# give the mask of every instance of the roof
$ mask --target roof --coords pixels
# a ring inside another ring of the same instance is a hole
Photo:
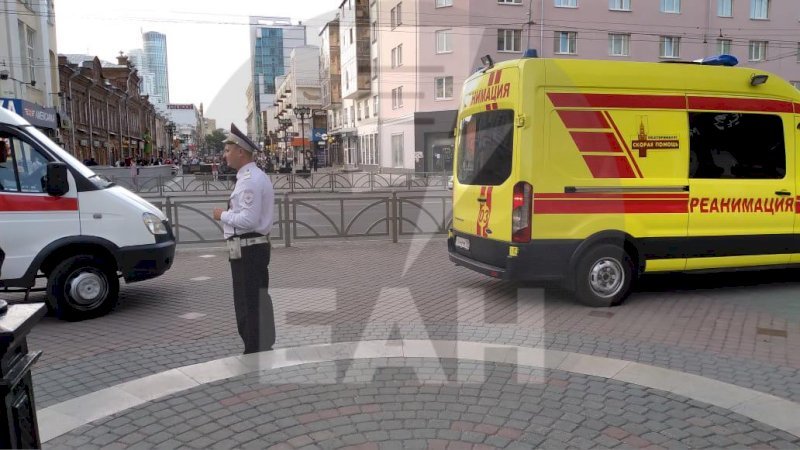
[[[95,57],[90,55],[84,54],[63,54],[68,60],[71,64],[75,64],[81,66],[83,62],[88,61],[93,61]],[[100,60],[101,66],[103,68],[122,68],[127,67],[120,65],[109,62],[108,61]]]

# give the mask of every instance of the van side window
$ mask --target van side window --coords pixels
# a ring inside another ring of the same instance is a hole
[[[690,160],[689,177],[701,179],[783,179],[786,174],[786,160],[783,123],[778,115],[713,112],[689,112],[690,140]]]
[[[46,174],[48,159],[44,156],[29,143],[16,136],[0,132],[0,147],[4,147],[7,154],[6,161],[0,164],[0,184],[2,190],[8,192],[44,193],[46,189]]]
[[[463,120],[461,127],[461,137],[458,152],[458,179],[461,184],[476,185],[500,185],[511,175],[513,156],[514,113],[510,110],[497,110],[478,113]]]

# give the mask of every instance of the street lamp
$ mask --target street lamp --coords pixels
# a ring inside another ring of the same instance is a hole
[[[173,146],[173,135],[175,131],[176,128],[174,122],[170,121],[169,120],[165,126],[165,128],[168,134],[168,143],[170,155],[170,159],[174,159]]]
[[[303,160],[303,171],[306,171],[306,150],[305,141],[304,122],[305,118],[310,115],[310,107],[295,107],[294,110],[295,115],[300,119],[301,123],[301,139],[303,151],[302,150]]]
[[[289,150],[289,139],[288,128],[292,126],[292,120],[289,118],[280,118],[278,121],[284,133],[285,148],[284,149],[284,159],[287,159],[287,154]]]

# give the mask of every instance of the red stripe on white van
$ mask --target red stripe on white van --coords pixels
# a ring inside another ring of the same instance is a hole
[[[733,111],[769,112],[788,113],[792,113],[794,110],[792,102],[785,101],[762,99],[729,98],[717,97],[694,97],[690,96],[688,99],[688,105],[690,110],[710,110]]]
[[[582,155],[592,173],[595,178],[637,178],[627,159],[623,156],[611,156],[589,155]]]
[[[594,111],[559,110],[558,113],[565,125],[569,129],[577,128],[590,129],[606,129],[610,127],[602,112]]]
[[[553,104],[557,107],[624,108],[669,109],[686,109],[686,99],[682,96],[633,95],[607,94],[560,93],[549,93],[548,96]]]
[[[613,214],[636,213],[660,213],[669,214],[680,213],[684,214],[688,213],[688,199],[678,200],[638,200],[634,199],[622,200],[548,200],[536,199],[534,207],[534,214]]]
[[[615,135],[611,133],[601,132],[573,132],[570,133],[580,152],[621,152],[623,151]]]
[[[0,212],[27,212],[50,211],[78,211],[78,198],[44,196],[40,195],[9,194],[4,194],[0,193]]]

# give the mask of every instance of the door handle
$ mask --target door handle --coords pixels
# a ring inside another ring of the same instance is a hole
[[[775,192],[775,194],[779,196],[791,196],[791,192],[790,192],[786,190],[780,190]]]

